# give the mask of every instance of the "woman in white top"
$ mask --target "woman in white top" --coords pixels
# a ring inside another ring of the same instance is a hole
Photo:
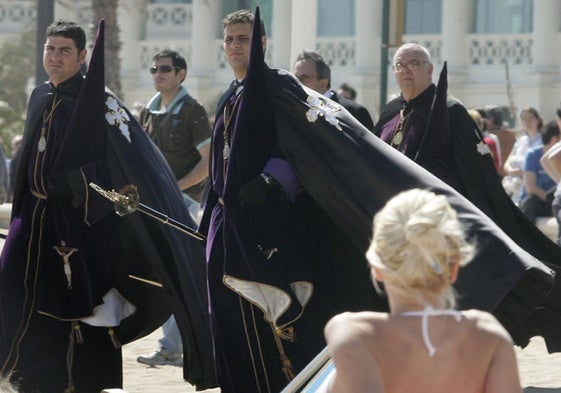
[[[503,179],[503,186],[514,202],[518,203],[521,197],[523,182],[522,177],[524,169],[524,164],[526,155],[529,149],[542,145],[542,136],[540,131],[543,126],[543,120],[537,110],[531,106],[522,110],[520,114],[520,119],[524,134],[517,139],[510,154],[505,162],[503,166],[503,172],[505,176]]]
[[[513,344],[509,334],[491,314],[478,310],[454,311],[455,299],[452,284],[457,278],[459,267],[469,261],[474,247],[466,243],[461,225],[455,212],[444,197],[425,190],[414,189],[395,196],[374,218],[374,237],[367,255],[374,281],[383,283],[389,301],[390,313],[371,312],[343,313],[332,318],[325,327],[325,335],[335,368],[328,383],[328,392],[404,393],[409,392],[454,393],[520,393],[521,389]]]

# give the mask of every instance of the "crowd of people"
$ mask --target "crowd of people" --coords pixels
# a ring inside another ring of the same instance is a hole
[[[549,159],[560,148],[561,104],[556,108],[556,118],[545,122],[538,110],[532,106],[521,109],[519,116],[519,126],[514,129],[508,129],[501,110],[495,107],[488,109],[471,109],[473,116],[477,117],[476,111],[486,122],[482,123],[481,131],[495,138],[488,143],[497,164],[497,171],[501,179],[503,187],[511,199],[532,222],[536,224],[538,217],[555,217],[558,226],[560,222],[554,202],[557,187],[560,179],[554,170],[548,167]],[[561,245],[559,234],[556,241]]]
[[[561,309],[555,297],[561,290],[553,276],[561,271],[561,249],[532,225],[538,216],[554,214],[561,223],[561,105],[557,110],[557,121],[544,122],[534,107],[519,112],[524,135],[517,137],[505,127],[500,109],[466,108],[448,92],[446,63],[436,84],[431,56],[424,46],[409,42],[398,48],[391,63],[400,93],[385,105],[376,123],[366,108],[356,102],[356,90],[344,82],[334,91],[328,62],[313,50],[300,52],[290,73],[269,67],[263,60],[268,38],[258,11],[240,10],[227,15],[222,23],[223,48],[234,78],[219,101],[211,124],[206,110],[182,85],[188,74],[187,62],[178,52],[166,49],[153,55],[150,71],[156,92],[135,116],[103,85],[103,21],[100,25],[87,73],[80,72],[86,58],[85,31],[74,22],[58,21],[47,28],[43,64],[50,79],[35,89],[30,98],[24,136],[13,155],[12,222],[0,260],[0,377],[9,377],[22,392],[93,392],[123,386],[121,346],[162,326],[164,333],[157,350],[136,360],[147,365],[183,365],[184,378],[199,390],[219,386],[222,392],[280,391],[328,343],[336,368],[327,391],[375,391],[375,385],[410,391],[411,386],[394,372],[404,349],[415,347],[410,366],[417,383],[432,391],[448,391],[452,382],[475,391],[520,391],[512,343],[524,346],[534,334],[543,335],[550,352],[561,351]],[[108,190],[129,190],[133,184],[142,201],[197,230],[204,242],[187,236],[139,213],[114,215],[114,204],[89,189],[92,182]],[[447,359],[469,351],[463,366],[453,369]],[[421,337],[414,321],[420,316],[424,323]],[[458,268],[474,258],[462,275]],[[461,295],[456,304],[452,283]],[[381,281],[388,297],[378,293]]]

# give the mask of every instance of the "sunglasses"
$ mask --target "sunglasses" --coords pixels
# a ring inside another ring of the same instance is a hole
[[[181,70],[180,69],[179,67],[173,67],[169,65],[163,65],[159,66],[154,66],[149,68],[150,73],[152,74],[156,74],[157,72],[164,73],[170,73],[173,69],[177,70]]]

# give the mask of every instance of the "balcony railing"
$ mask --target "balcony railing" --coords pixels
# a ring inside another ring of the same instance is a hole
[[[146,35],[147,39],[159,37],[180,37],[183,39],[187,39],[191,37],[192,19],[192,8],[191,4],[148,4],[146,12]]]
[[[26,28],[35,24],[36,18],[36,7],[34,1],[15,1],[0,1],[0,34],[8,34],[21,33]]]

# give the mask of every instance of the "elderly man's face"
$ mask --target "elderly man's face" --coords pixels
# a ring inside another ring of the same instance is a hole
[[[406,48],[398,50],[394,59],[394,74],[397,82],[406,101],[408,101],[416,97],[429,87],[432,82],[433,65],[428,60],[427,56],[422,50]]]

